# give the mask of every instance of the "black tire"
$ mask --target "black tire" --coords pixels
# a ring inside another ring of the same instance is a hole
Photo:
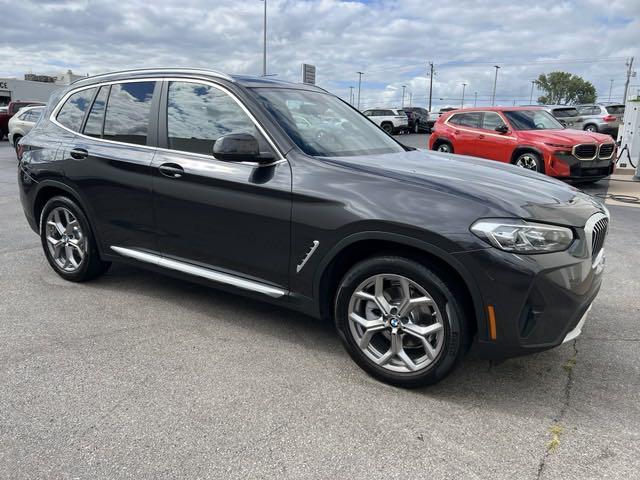
[[[22,136],[18,135],[17,135],[13,137],[13,145],[14,149],[16,152],[16,157],[18,154],[18,143]]]
[[[372,376],[382,381],[399,387],[412,388],[433,384],[445,378],[460,361],[469,348],[471,341],[471,332],[459,294],[455,295],[459,288],[442,275],[424,265],[403,257],[391,256],[381,256],[368,259],[357,264],[348,271],[341,281],[336,294],[334,309],[334,318],[338,332],[347,351],[354,361],[364,370]],[[438,355],[426,366],[416,371],[406,372],[395,372],[377,364],[363,352],[353,335],[349,322],[349,308],[352,296],[360,284],[373,276],[382,274],[400,275],[419,285],[427,291],[436,304],[441,313],[442,323],[442,343]]]
[[[446,141],[439,141],[434,144],[433,150],[445,153],[454,153],[454,149],[452,144],[450,142]]]
[[[530,151],[520,152],[513,160],[512,163],[517,166],[527,169],[531,171],[535,171],[541,173],[545,173],[544,163],[540,155],[534,152]]]
[[[4,138],[8,133],[8,132],[2,129],[0,129],[0,141],[4,140]]]
[[[382,124],[381,127],[384,131],[390,135],[392,135],[394,132],[394,127],[392,123],[386,122]]]
[[[418,121],[417,120],[414,124],[413,133],[418,134],[420,129],[420,126]]]
[[[584,126],[584,130],[587,131],[591,132],[598,133],[598,129],[596,125],[592,124],[589,124]]]
[[[46,257],[53,270],[59,275],[66,280],[76,282],[82,282],[91,280],[105,273],[110,267],[110,262],[105,262],[101,260],[94,236],[87,218],[83,211],[74,201],[67,197],[63,196],[57,196],[52,198],[47,202],[42,210],[40,221],[40,234],[42,246]],[[84,256],[80,262],[76,270],[70,272],[65,270],[59,266],[50,251],[47,236],[51,233],[49,229],[54,227],[46,226],[46,220],[52,211],[61,207],[69,211],[77,221],[80,230],[82,234],[82,240],[81,244],[84,251]]]

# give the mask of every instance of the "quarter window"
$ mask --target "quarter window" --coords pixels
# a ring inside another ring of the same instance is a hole
[[[76,132],[80,130],[84,116],[90,105],[97,88],[91,88],[77,92],[69,97],[56,117],[58,122],[62,125]]]
[[[224,135],[243,132],[252,134],[260,140],[253,122],[240,106],[228,95],[219,89],[212,86],[187,82],[170,82],[168,92],[167,119],[168,145],[170,149],[210,155],[216,140]]]
[[[155,82],[131,82],[112,85],[107,104],[105,117],[103,138],[110,140],[133,144],[146,145],[151,105]]]
[[[109,86],[103,86],[96,97],[89,113],[86,124],[84,128],[84,134],[90,136],[98,138],[102,136],[102,131],[105,108],[108,94],[109,94]]]

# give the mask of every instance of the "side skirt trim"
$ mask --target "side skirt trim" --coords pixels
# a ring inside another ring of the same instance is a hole
[[[278,298],[284,296],[287,292],[281,289],[255,281],[197,266],[164,257],[154,254],[133,249],[115,246],[110,246],[111,250],[123,256],[131,258],[161,267],[204,278],[212,281],[234,286],[242,289],[261,293],[274,298]]]

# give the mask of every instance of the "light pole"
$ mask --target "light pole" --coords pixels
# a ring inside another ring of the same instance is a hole
[[[464,104],[465,90],[467,83],[462,83],[463,90],[462,91],[462,95],[461,108],[464,108]]]
[[[350,91],[349,103],[352,105],[353,105],[353,92],[354,88],[355,87],[351,86],[349,87]]]
[[[358,85],[357,104],[357,109],[360,110],[360,106],[361,86],[361,78],[364,73],[359,71],[360,72],[355,72],[359,74]]]
[[[612,89],[614,81],[614,79],[610,79],[610,85],[609,96],[608,101],[611,102]]]
[[[411,109],[412,105],[412,92],[410,92],[409,95],[409,106]]]
[[[495,100],[496,92],[497,81],[498,71],[501,67],[497,65],[494,65],[495,71],[494,83],[493,87],[492,100],[492,106],[496,105],[495,104]]]
[[[478,106],[477,105],[477,94],[478,96],[477,92],[474,92],[474,107]]]
[[[429,96],[428,111],[431,111],[432,105],[432,88],[433,84],[434,66],[433,62],[429,62],[430,71],[429,92]]]
[[[264,3],[264,11],[263,34],[263,73],[262,75],[263,77],[267,75],[266,59],[267,51],[267,46],[266,42],[267,34],[267,0],[262,0]]]
[[[533,96],[535,83],[535,80],[532,80],[531,82],[532,86],[531,87],[530,100],[529,104],[532,104],[533,100]]]
[[[402,100],[401,105],[402,103],[402,108],[404,108],[405,95],[406,85],[402,85]]]

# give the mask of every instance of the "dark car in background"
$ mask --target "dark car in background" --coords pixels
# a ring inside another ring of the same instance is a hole
[[[425,132],[429,132],[433,124],[433,121],[430,121],[430,118],[428,110],[422,107],[404,107],[403,110],[407,115],[409,119],[409,131],[415,133]]]
[[[73,282],[86,281],[105,273],[112,262],[126,262],[292,308],[313,316],[334,320],[341,341],[355,362],[376,378],[407,388],[437,382],[451,372],[474,341],[479,354],[496,359],[545,350],[576,338],[601,285],[608,212],[599,201],[567,185],[534,172],[494,162],[403,147],[347,103],[315,86],[191,69],[161,69],[114,73],[79,80],[52,98],[41,120],[21,141],[18,178],[21,202],[30,227],[39,235],[45,257],[58,276]],[[239,357],[251,355],[242,339],[232,343]]]

